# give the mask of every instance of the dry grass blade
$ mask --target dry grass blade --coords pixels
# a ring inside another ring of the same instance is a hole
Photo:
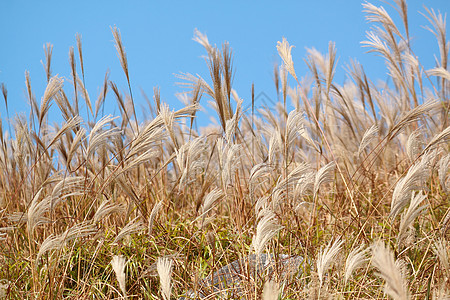
[[[82,94],[83,99],[84,99],[87,106],[92,115],[93,113],[93,111],[91,101],[87,90],[84,85],[84,83],[79,79],[81,78],[77,77],[77,82],[79,87],[81,88]]]
[[[8,101],[7,93],[8,95],[6,85],[3,83],[1,83],[1,86],[0,84],[2,92],[5,103],[6,108],[8,111],[8,102],[7,99]]]
[[[82,145],[82,141],[86,138],[86,130],[83,128],[79,128],[81,129],[77,131],[75,136],[69,148],[69,150],[67,153],[67,166],[68,164],[69,165],[77,151],[81,146]],[[70,168],[68,165],[69,168],[70,170]]]
[[[109,73],[110,72],[106,72],[104,80],[103,87],[96,101],[95,106],[95,113],[94,118],[97,118],[99,112],[101,107],[103,107],[106,97],[108,91]]]
[[[235,92],[233,91],[234,94],[237,101],[236,109],[234,114],[232,118],[226,121],[225,132],[225,137],[228,143],[232,143],[233,139],[238,129],[238,127],[242,112],[242,106],[243,100],[239,98]]]
[[[396,262],[395,262],[393,253],[381,242],[377,242],[372,247],[372,263],[379,271],[378,275],[386,281],[385,286],[385,292],[393,298],[397,300],[407,300],[410,298],[408,289],[406,281],[403,277]]]

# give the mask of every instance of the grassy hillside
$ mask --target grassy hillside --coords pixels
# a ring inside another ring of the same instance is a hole
[[[310,74],[296,74],[294,63],[302,58],[291,56],[291,47],[285,39],[277,43],[277,49],[283,63],[273,72],[279,101],[273,106],[255,106],[254,99],[241,99],[232,88],[233,69],[231,48],[226,44],[221,48],[211,45],[205,35],[196,31],[194,39],[205,48],[210,78],[187,74],[179,75],[190,92],[183,109],[174,111],[162,102],[156,88],[145,120],[137,120],[126,55],[118,28],[112,31],[129,89],[121,92],[107,76],[97,98],[85,89],[81,36],[77,40],[77,49],[69,50],[73,77],[64,79],[51,73],[51,47],[44,61],[48,82],[44,95],[35,96],[27,74],[26,85],[31,114],[0,123],[0,296],[13,299],[173,299],[201,288],[201,280],[230,262],[253,253],[302,256],[305,262],[296,275],[288,278],[256,276],[253,271],[243,275],[244,299],[329,299],[448,299],[450,295],[450,117],[450,73],[448,69],[449,43],[446,39],[445,18],[438,12],[428,10],[429,28],[436,38],[441,53],[436,53],[436,68],[424,70],[411,45],[405,1],[397,0],[395,4],[404,23],[397,26],[383,8],[366,3],[364,7],[367,18],[376,25],[363,44],[370,51],[384,58],[389,78],[385,83],[372,82],[365,74],[363,66],[354,61],[348,63],[348,80],[341,84],[334,81],[336,50],[332,42],[326,55],[310,49],[306,58]],[[208,101],[214,106],[218,123],[197,129],[195,115]],[[108,92],[115,96],[122,115],[104,117],[101,113]],[[58,109],[65,121],[54,125],[49,112],[50,106]],[[8,101],[6,87],[2,85],[6,106]],[[80,113],[80,106],[86,106],[89,111]]]

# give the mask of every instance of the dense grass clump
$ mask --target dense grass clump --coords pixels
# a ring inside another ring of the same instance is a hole
[[[445,20],[439,12],[428,10],[427,17],[440,49],[435,68],[425,71],[410,45],[406,4],[403,0],[395,0],[404,30],[398,28],[384,9],[368,3],[363,4],[368,20],[376,24],[363,45],[385,59],[389,79],[386,84],[373,84],[357,61],[349,64],[348,80],[343,86],[334,81],[336,50],[332,42],[326,55],[311,49],[306,60],[312,74],[301,77],[296,73],[289,43],[284,39],[276,45],[283,62],[275,71],[275,82],[280,101],[273,107],[256,107],[253,99],[241,99],[232,88],[232,53],[227,43],[220,49],[210,44],[206,36],[196,31],[194,39],[205,47],[211,79],[189,74],[179,75],[189,90],[185,108],[175,111],[160,101],[159,90],[155,89],[154,104],[149,106],[150,119],[142,121],[136,115],[125,50],[118,29],[113,28],[115,43],[129,88],[123,94],[107,76],[95,104],[85,88],[81,36],[77,37],[77,55],[70,49],[71,78],[65,80],[50,73],[52,46],[46,48],[47,87],[39,104],[33,93],[28,74],[26,78],[27,97],[31,107],[29,118],[17,117],[10,124],[14,134],[6,134],[5,121],[0,132],[0,296],[13,299],[113,299],[174,299],[189,294],[216,297],[221,293],[206,285],[214,280],[215,272],[230,263],[260,256],[276,260],[295,258],[302,262],[292,276],[284,276],[279,268],[254,263],[238,272],[239,292],[229,292],[229,297],[247,299],[318,299],[339,298],[448,299],[450,292],[449,230],[450,224],[450,137],[449,116],[450,78]],[[204,98],[210,99],[218,117],[218,125],[197,129],[194,120]],[[113,93],[122,113],[117,117],[101,114],[107,93]],[[49,109],[54,103],[65,121],[50,127]],[[83,100],[88,112],[81,113],[79,108]],[[287,84],[288,75],[293,77],[293,86]],[[3,95],[7,104],[7,92],[3,85]]]

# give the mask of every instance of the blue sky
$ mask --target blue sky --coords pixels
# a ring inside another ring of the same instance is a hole
[[[97,99],[106,71],[110,69],[110,80],[116,82],[123,92],[127,92],[126,79],[117,56],[110,27],[116,25],[120,30],[128,59],[132,89],[137,107],[145,104],[140,88],[152,97],[154,85],[160,87],[162,99],[174,108],[182,107],[174,94],[183,91],[174,75],[183,71],[200,75],[206,79],[209,73],[202,57],[205,53],[204,49],[192,39],[195,28],[206,34],[212,44],[220,45],[227,40],[234,52],[234,87],[247,106],[251,101],[251,83],[255,83],[256,94],[263,92],[274,99],[276,94],[272,79],[273,63],[280,60],[276,51],[276,43],[284,37],[295,47],[292,52],[297,75],[301,77],[308,73],[304,60],[307,48],[314,47],[325,54],[329,41],[335,41],[339,59],[337,70],[336,82],[343,83],[345,79],[344,67],[351,57],[362,63],[371,79],[386,79],[386,70],[382,59],[370,54],[360,44],[371,25],[365,21],[360,0],[275,1],[60,1],[22,1],[2,0],[2,17],[0,21],[0,81],[7,85],[10,117],[20,112],[28,114],[29,109],[25,96],[25,69],[30,72],[33,91],[39,103],[45,89],[46,82],[45,73],[40,61],[44,59],[43,45],[48,42],[54,45],[52,63],[53,75],[66,76],[65,89],[70,98],[74,95],[70,83],[69,48],[76,45],[75,35],[79,32],[82,36],[87,90],[93,103]],[[411,33],[415,52],[426,68],[434,67],[434,56],[439,54],[434,35],[420,26],[430,24],[418,11],[424,12],[423,4],[445,13],[450,7],[450,0],[408,0]],[[395,10],[387,4],[378,0],[373,0],[372,4],[384,6],[393,17],[398,20]],[[106,105],[112,109],[108,112],[119,114],[115,109],[115,99],[110,92]],[[7,118],[3,98],[0,103],[1,119]],[[207,117],[201,114],[199,124],[207,124]],[[200,103],[206,106],[209,99],[205,96]],[[49,120],[60,120],[59,116],[53,114]],[[80,64],[77,60],[78,72],[81,76]]]

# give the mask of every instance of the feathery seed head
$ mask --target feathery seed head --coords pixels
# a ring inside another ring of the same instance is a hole
[[[120,255],[114,255],[111,261],[111,264],[114,271],[116,275],[116,277],[119,283],[119,286],[124,296],[126,295],[126,276],[125,272],[126,260],[124,256]]]
[[[159,275],[160,278],[161,292],[165,300],[169,300],[170,299],[171,291],[172,288],[171,281],[173,262],[170,258],[164,257],[160,257],[157,261],[157,271]]]
[[[287,71],[297,80],[297,76],[296,76],[293,62],[291,52],[293,46],[290,46],[287,40],[283,36],[282,42],[278,41],[277,44],[277,50],[279,54],[283,61]]]

